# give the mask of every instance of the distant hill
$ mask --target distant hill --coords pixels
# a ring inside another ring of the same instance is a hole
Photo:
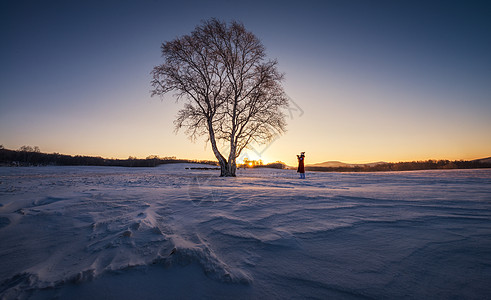
[[[386,164],[386,162],[377,162],[362,164],[350,164],[338,161],[329,161],[325,162],[312,164],[310,164],[306,166],[313,167],[325,167],[329,168],[348,167],[372,167],[383,164]]]
[[[378,162],[363,164],[349,164],[337,161],[331,161],[305,166],[306,170],[311,171],[336,172],[367,172],[390,171],[428,170],[443,169],[468,169],[491,168],[491,157],[479,159],[470,161],[458,160],[453,161],[445,160],[430,160],[422,161],[400,162],[392,163]]]
[[[474,160],[474,161],[482,163],[491,163],[491,157],[489,157],[487,158],[478,159]]]
[[[321,167],[348,167],[349,165],[349,164],[338,161],[327,161],[325,162],[313,164],[309,164],[306,166]]]

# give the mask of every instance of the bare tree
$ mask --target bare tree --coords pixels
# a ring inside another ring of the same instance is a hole
[[[176,131],[183,128],[192,139],[205,134],[221,167],[221,176],[235,176],[237,158],[241,152],[254,142],[259,144],[266,143],[285,131],[286,117],[281,108],[288,108],[288,102],[281,85],[283,74],[278,72],[276,60],[266,60],[265,48],[257,37],[238,22],[227,24],[216,19],[211,19],[196,27],[192,33],[162,44],[162,53],[164,63],[155,67],[152,72],[152,95],[163,95],[172,91],[176,93],[177,98],[186,100],[175,121]],[[228,157],[224,152],[224,148],[229,150]]]

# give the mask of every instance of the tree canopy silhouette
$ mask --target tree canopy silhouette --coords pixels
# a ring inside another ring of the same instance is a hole
[[[164,43],[161,48],[164,63],[155,67],[152,72],[152,96],[174,92],[178,100],[185,100],[184,106],[179,112],[175,121],[176,131],[183,128],[192,139],[202,135],[206,136],[220,165],[221,176],[236,176],[236,158],[252,143],[264,144],[285,131],[286,117],[282,109],[288,107],[288,101],[281,85],[283,75],[277,69],[277,60],[266,60],[265,48],[259,39],[252,33],[246,30],[243,24],[234,21],[229,24],[214,19],[203,22],[189,34]]]

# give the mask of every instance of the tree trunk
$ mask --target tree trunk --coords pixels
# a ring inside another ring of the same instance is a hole
[[[223,161],[223,163],[219,161],[220,165],[221,172],[220,176],[223,177],[236,177],[236,165],[226,161]]]
[[[233,160],[225,163],[223,167],[221,167],[222,172],[221,175],[221,176],[230,177],[236,177],[236,165],[234,160]]]
[[[216,142],[213,128],[211,122],[208,122],[209,131],[210,139],[211,146],[214,153],[219,162],[221,171],[220,177],[235,177],[236,175],[236,170],[235,159],[233,160],[231,165],[231,161],[227,161],[223,155],[219,152]]]

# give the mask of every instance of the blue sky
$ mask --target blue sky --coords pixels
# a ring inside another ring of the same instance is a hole
[[[491,155],[491,7],[486,1],[315,1],[297,2],[180,1],[2,1],[0,5],[0,31],[2,42],[0,61],[0,144],[15,149],[23,145],[39,146],[42,151],[115,157],[158,155],[213,160],[211,149],[202,140],[192,144],[182,132],[174,134],[173,119],[182,103],[176,103],[171,94],[162,99],[150,97],[150,70],[161,61],[159,44],[190,32],[202,20],[214,17],[227,21],[239,20],[262,40],[270,58],[278,59],[280,70],[286,73],[285,91],[305,113],[289,120],[288,132],[268,147],[256,145],[248,156],[269,161],[281,160],[293,164],[296,152],[307,151],[307,163],[335,160],[351,162],[392,161],[435,158],[472,159]]]

